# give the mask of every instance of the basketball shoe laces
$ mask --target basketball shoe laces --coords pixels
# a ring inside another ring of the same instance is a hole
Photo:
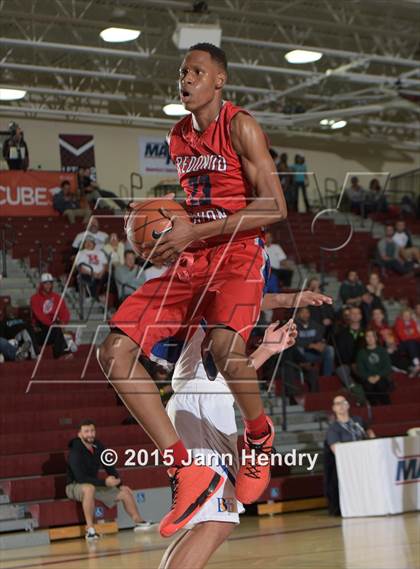
[[[173,510],[176,504],[177,497],[178,493],[179,483],[179,468],[175,468],[175,472],[171,478],[170,479],[171,490],[172,496],[172,502],[171,509]]]
[[[275,448],[272,446],[263,446],[270,436],[270,432],[265,439],[261,442],[253,442],[252,440],[248,440],[247,443],[250,450],[255,450],[255,454],[258,456],[262,454],[266,454],[269,455],[276,452]],[[252,460],[247,460],[245,476],[255,479],[259,479],[261,475],[261,471],[262,465],[257,464],[257,462],[253,463]]]

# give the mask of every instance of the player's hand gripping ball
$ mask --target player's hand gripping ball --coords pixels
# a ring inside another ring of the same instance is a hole
[[[178,217],[191,224],[188,214],[180,204],[171,199],[153,199],[140,202],[132,202],[130,205],[130,211],[125,217],[125,230],[128,241],[136,254],[145,259],[161,264],[159,259],[153,259],[154,249],[159,245],[166,235],[172,231],[173,225]],[[161,209],[166,212],[167,216],[162,214]],[[149,245],[145,249],[145,244]]]

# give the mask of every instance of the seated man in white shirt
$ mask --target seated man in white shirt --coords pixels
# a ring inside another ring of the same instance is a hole
[[[398,245],[399,249],[399,253],[402,258],[406,261],[415,263],[417,266],[420,262],[420,251],[418,247],[413,246],[411,236],[407,228],[404,220],[398,220],[395,225],[395,230],[394,234],[392,238],[394,242]]]
[[[185,530],[167,549],[158,569],[178,569],[182,567],[192,567],[202,569],[216,550],[228,537],[239,522],[239,514],[244,511],[241,503],[235,499],[235,478],[239,463],[239,455],[237,447],[237,430],[235,418],[234,399],[222,375],[218,372],[213,363],[208,361],[208,354],[202,346],[206,331],[200,326],[182,349],[173,374],[172,385],[174,393],[167,406],[167,412],[179,435],[194,458],[211,457],[211,465],[224,479],[224,484],[195,517],[185,526]],[[291,319],[287,324],[278,329],[278,321],[267,328],[263,342],[249,358],[249,365],[257,369],[273,355],[293,345],[296,337],[296,327]],[[297,302],[299,306],[320,305],[324,302],[331,303],[332,299],[321,294],[306,291],[301,294],[266,294],[261,307],[266,310],[283,307],[291,308]],[[222,457],[231,457],[230,462]],[[206,367],[203,363],[202,354],[206,362]]]
[[[87,230],[79,233],[75,238],[72,244],[72,248],[77,252],[84,241],[87,234],[95,238],[95,248],[98,250],[102,250],[107,241],[109,237],[107,233],[99,230],[99,221],[96,217],[92,216],[89,221],[87,225]]]
[[[95,238],[88,234],[85,238],[82,249],[78,253],[76,257],[76,264],[78,272],[81,277],[82,281],[86,283],[90,292],[93,297],[97,298],[101,291],[106,280],[108,269],[108,259],[104,252],[95,248]]]
[[[274,293],[280,291],[280,282],[286,287],[290,287],[293,274],[293,264],[287,259],[287,255],[279,244],[273,242],[273,237],[271,232],[266,232],[265,235],[266,250],[269,257],[272,272],[269,280],[268,291]]]

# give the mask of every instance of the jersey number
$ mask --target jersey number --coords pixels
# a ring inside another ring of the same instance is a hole
[[[190,201],[190,205],[194,206],[203,205],[211,205],[211,188],[210,177],[207,175],[202,175],[200,176],[196,176],[189,179],[189,186],[191,189]]]

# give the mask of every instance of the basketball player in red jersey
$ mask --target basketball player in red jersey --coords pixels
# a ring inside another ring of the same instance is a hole
[[[167,416],[161,403],[157,387],[138,360],[139,354],[150,357],[154,344],[165,339],[183,337],[187,340],[202,320],[207,325],[206,350],[227,382],[244,417],[246,446],[257,454],[270,454],[274,435],[273,424],[264,412],[255,370],[246,354],[246,343],[258,317],[261,305],[267,256],[260,238],[262,226],[284,219],[288,213],[275,167],[269,153],[265,136],[256,121],[243,109],[222,100],[222,90],[227,78],[227,64],[224,52],[211,44],[198,44],[189,50],[181,66],[179,82],[181,101],[191,113],[176,124],[168,138],[170,155],[176,165],[180,181],[187,195],[186,205],[194,224],[176,217],[171,231],[157,243],[146,243],[143,252],[157,262],[174,262],[162,277],[149,281],[123,303],[112,319],[111,332],[97,352],[103,370],[126,405],[165,456],[173,456],[174,466],[169,472],[173,483],[173,506],[160,523],[161,534],[168,537],[185,525],[221,486],[220,476],[207,466],[183,465],[188,454]],[[236,496],[242,503],[250,503],[258,499],[269,482],[271,468],[247,462],[240,467],[236,482]]]

